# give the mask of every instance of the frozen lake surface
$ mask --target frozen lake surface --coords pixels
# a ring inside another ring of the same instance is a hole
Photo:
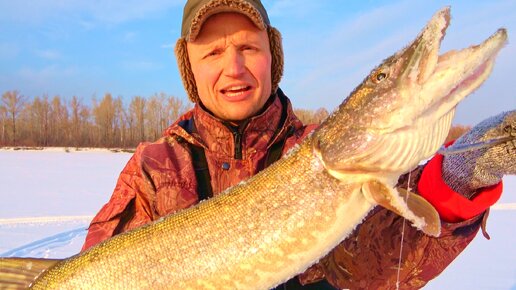
[[[114,187],[119,173],[132,154],[125,153],[113,153],[106,150],[72,151],[68,153],[61,150],[27,151],[16,151],[0,150],[0,243],[0,256],[10,256],[63,258],[75,254],[80,250],[85,237],[85,230],[92,217],[109,198]],[[503,197],[492,210],[488,221],[487,228],[492,240],[485,240],[480,233],[469,247],[437,278],[429,283],[425,289],[516,289],[516,177],[512,176],[505,180]]]

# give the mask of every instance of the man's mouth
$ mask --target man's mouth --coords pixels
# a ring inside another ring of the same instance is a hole
[[[237,97],[241,96],[248,91],[251,90],[251,86],[240,85],[238,86],[233,86],[223,89],[220,90],[220,92],[230,98]]]

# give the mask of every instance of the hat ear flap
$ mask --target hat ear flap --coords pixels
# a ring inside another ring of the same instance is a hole
[[[271,94],[275,94],[279,86],[279,82],[280,82],[283,75],[284,65],[284,55],[282,45],[282,38],[280,32],[275,28],[271,26],[267,26],[267,31],[269,39],[272,59],[271,64]]]
[[[184,37],[182,37],[177,40],[175,47],[175,53],[178,66],[181,78],[189,99],[196,104],[199,100],[199,98],[195,80],[191,67],[189,60],[187,48],[187,43]]]

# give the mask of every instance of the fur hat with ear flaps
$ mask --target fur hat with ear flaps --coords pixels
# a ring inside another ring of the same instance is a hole
[[[189,60],[187,49],[187,41],[194,41],[200,31],[202,25],[206,19],[215,14],[223,12],[237,12],[245,15],[260,29],[266,29],[269,40],[272,59],[271,66],[271,94],[276,92],[283,74],[284,60],[281,35],[279,31],[270,25],[267,13],[259,0],[190,0],[186,3],[183,14],[182,34],[176,43],[175,48],[175,52],[179,70],[184,86],[190,100],[196,104],[199,100],[198,92]]]

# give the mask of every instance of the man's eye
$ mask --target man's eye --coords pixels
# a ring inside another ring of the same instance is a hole
[[[252,51],[256,50],[256,48],[251,46],[243,46],[242,49],[244,51]]]
[[[216,56],[220,54],[222,52],[219,50],[213,50],[206,54],[204,58],[206,58]]]

